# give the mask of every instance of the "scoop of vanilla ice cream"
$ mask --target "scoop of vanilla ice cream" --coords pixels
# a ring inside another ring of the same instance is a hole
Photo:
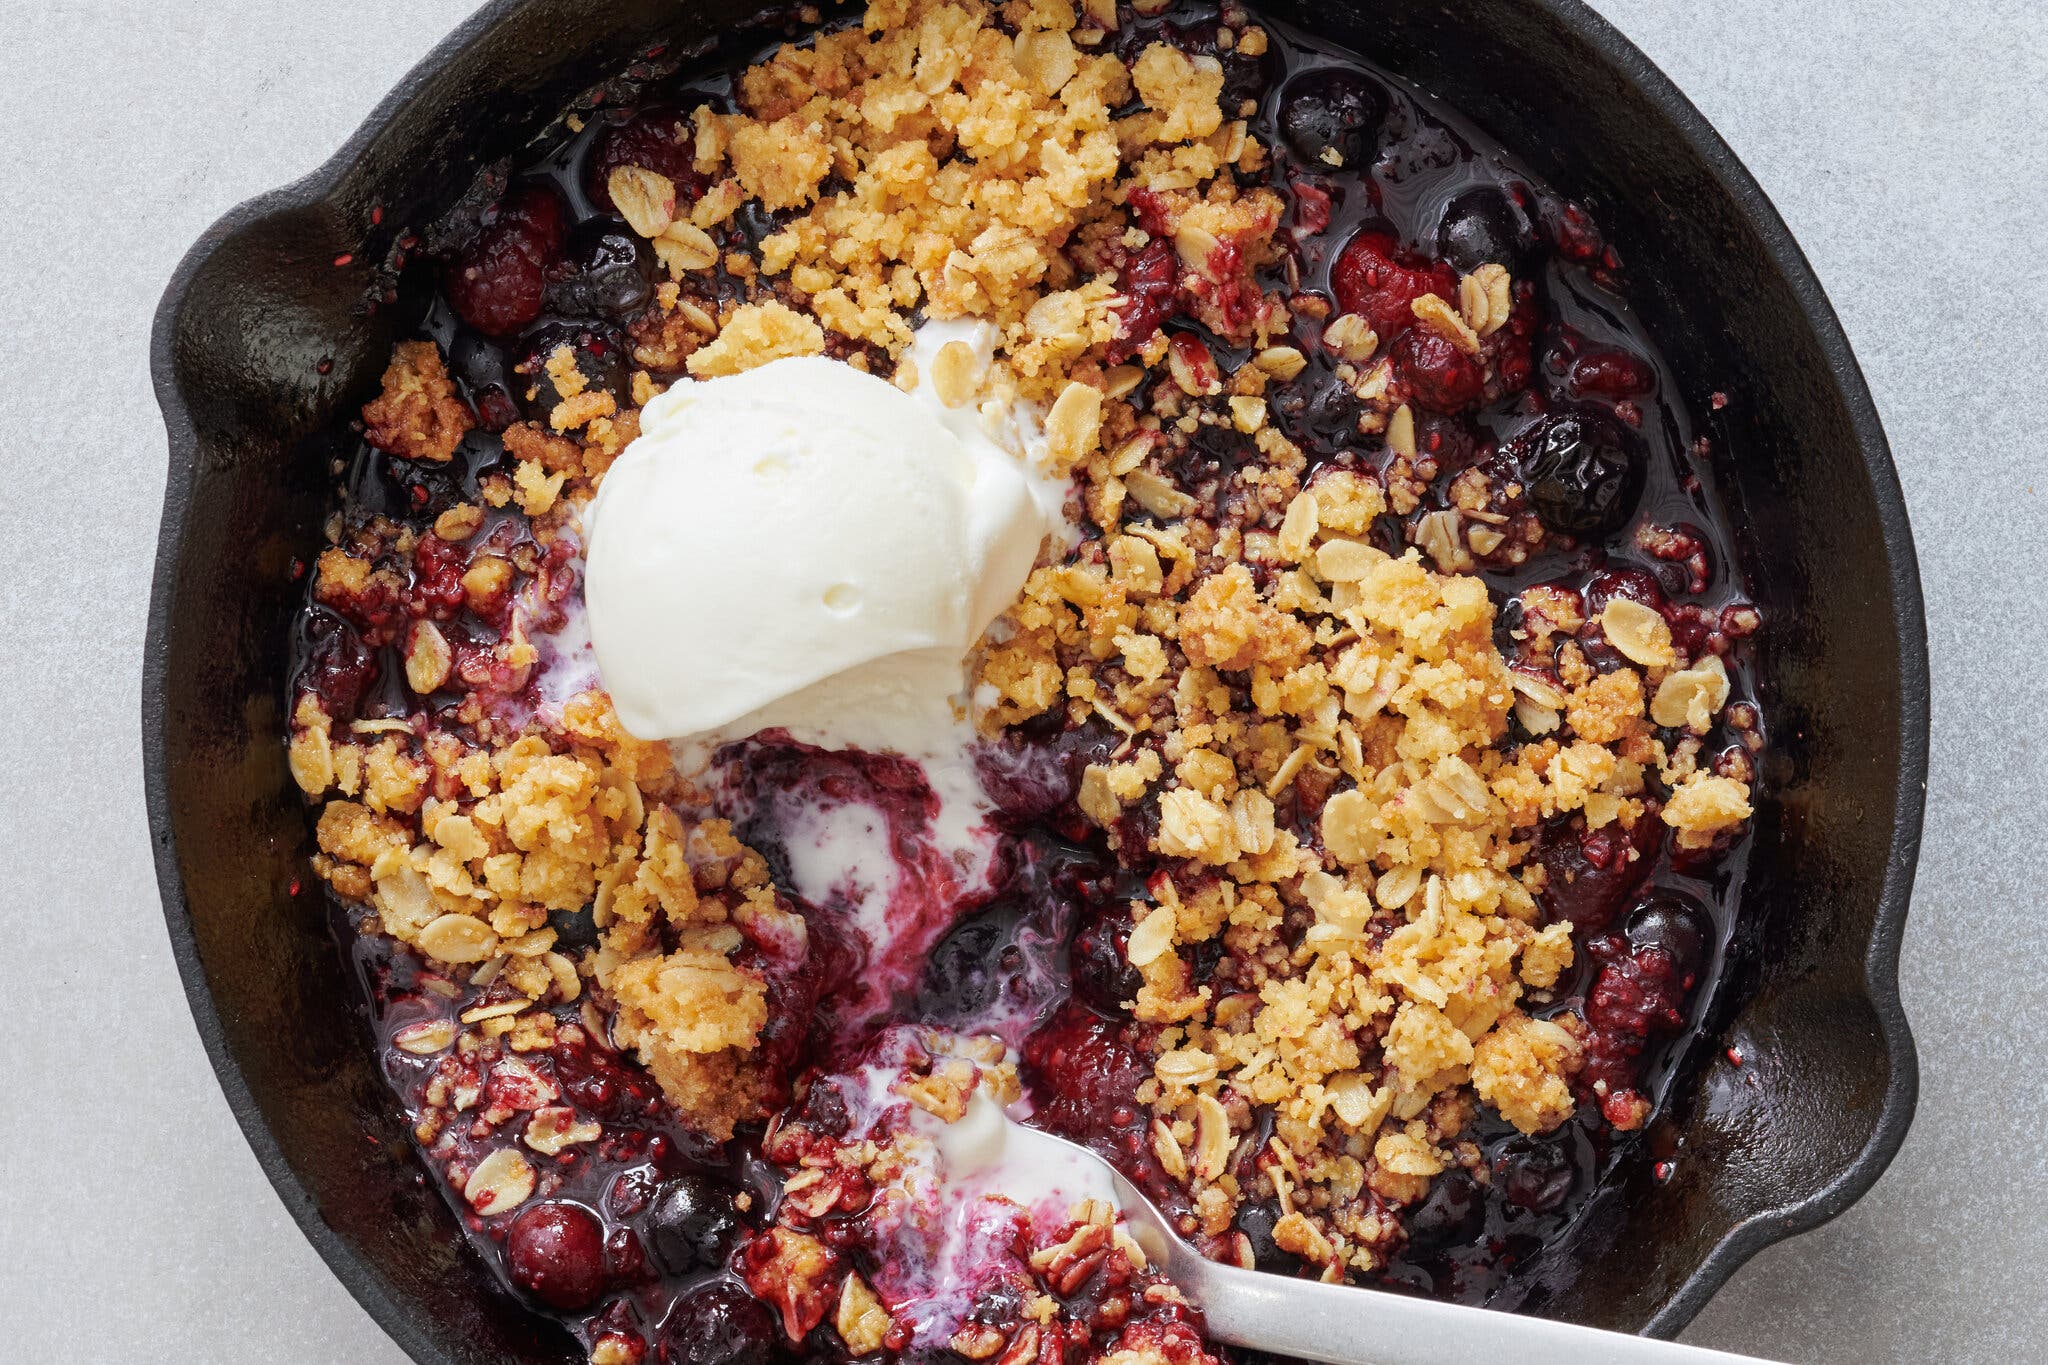
[[[962,660],[990,622],[1014,601],[1047,535],[1060,524],[1057,496],[979,423],[832,359],[786,358],[737,375],[676,384],[642,410],[640,435],[608,470],[587,517],[586,605],[599,672],[626,730],[643,739],[681,739],[723,729],[736,734],[780,724],[858,748],[902,748],[888,724],[946,707],[963,686]]]

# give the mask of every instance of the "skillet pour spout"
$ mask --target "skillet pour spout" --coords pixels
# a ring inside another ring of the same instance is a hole
[[[1674,1108],[1675,1173],[1662,1184],[1639,1171],[1596,1195],[1580,1254],[1558,1258],[1527,1306],[1547,1316],[1668,1337],[1757,1249],[1835,1216],[1873,1185],[1905,1137],[1918,1080],[1895,972],[1920,835],[1929,732],[1924,614],[1910,529],[1886,440],[1846,338],[1801,252],[1753,179],[1684,97],[1626,40],[1577,0],[1450,0],[1434,6],[1292,1],[1263,11],[1360,53],[1448,99],[1567,193],[1591,201],[1628,264],[1643,319],[1687,382],[1727,393],[1715,419],[1716,473],[1740,519],[1754,595],[1771,626],[1759,684],[1777,735],[1763,771],[1737,979],[1703,1034],[1740,1055],[1700,1058]],[[385,1329],[421,1362],[574,1360],[569,1338],[501,1293],[418,1168],[368,1047],[309,859],[312,838],[282,747],[289,629],[329,503],[334,428],[373,392],[398,324],[374,299],[399,225],[433,223],[486,167],[512,161],[579,96],[628,96],[639,59],[715,63],[748,51],[752,2],[497,0],[477,13],[408,75],[337,155],[308,178],[233,210],[191,248],[156,314],[151,360],[172,454],[144,665],[143,710],[148,803],[171,942],[201,1034],[235,1114],[286,1206],[335,1272]]]

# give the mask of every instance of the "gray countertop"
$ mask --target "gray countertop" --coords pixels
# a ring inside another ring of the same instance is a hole
[[[212,1080],[174,973],[151,872],[139,777],[138,668],[165,453],[145,360],[150,311],[180,253],[220,212],[323,161],[403,72],[470,8],[463,0],[230,0],[142,5],[129,0],[0,0],[0,111],[17,147],[0,182],[0,869],[0,909],[13,936],[0,975],[16,1033],[0,1071],[17,1107],[0,1162],[0,1356],[29,1361],[398,1362],[402,1357],[326,1272],[265,1183]],[[2039,199],[2048,171],[2048,44],[2034,0],[1716,0],[1596,0],[1697,102],[1763,182],[1812,258],[1856,345],[1894,442],[1917,533],[1930,613],[1935,715],[1929,818],[1903,978],[1924,1066],[1919,1119],[1896,1165],[1872,1194],[1831,1226],[1767,1252],[1736,1276],[1688,1334],[1694,1341],[1789,1361],[2036,1359],[2048,1356],[2048,1299],[2018,1281],[2048,1253],[2042,1081],[2028,1059],[2048,1046],[2048,940],[2033,920],[2048,872],[2048,759],[2039,734],[2048,549],[2048,440],[2038,334],[2048,236]]]

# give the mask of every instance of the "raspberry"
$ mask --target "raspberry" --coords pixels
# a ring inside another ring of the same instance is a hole
[[[1332,285],[1341,311],[1362,315],[1383,340],[1404,331],[1414,322],[1412,307],[1414,300],[1432,292],[1449,301],[1457,298],[1457,281],[1446,268],[1434,264],[1402,265],[1396,243],[1389,234],[1367,231],[1354,236],[1341,252],[1332,271]]]
[[[1424,328],[1415,328],[1403,333],[1395,344],[1393,358],[1397,376],[1405,382],[1414,402],[1423,408],[1446,413],[1461,412],[1481,399],[1485,378],[1477,362],[1440,333]]]
[[[564,211],[559,199],[551,190],[534,185],[511,191],[473,241],[459,255],[445,283],[449,301],[466,323],[489,336],[505,336],[518,332],[541,315],[549,268],[560,255],[566,234]]]
[[[1119,274],[1118,289],[1127,301],[1118,312],[1118,333],[1107,349],[1107,357],[1113,365],[1129,358],[1177,310],[1179,265],[1173,250],[1163,241],[1156,241],[1126,260]]]

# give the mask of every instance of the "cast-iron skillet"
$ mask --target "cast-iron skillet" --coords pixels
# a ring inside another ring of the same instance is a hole
[[[1917,1093],[1914,1051],[1896,990],[1896,961],[1920,835],[1928,726],[1924,620],[1910,530],[1883,432],[1848,343],[1802,254],[1754,181],[1684,97],[1628,42],[1576,0],[1283,0],[1266,8],[1410,77],[1491,129],[1564,192],[1590,199],[1628,263],[1633,296],[1691,392],[1726,391],[1716,434],[1769,636],[1762,682],[1774,739],[1747,898],[1753,964],[1677,1107],[1684,1157],[1663,1186],[1640,1175],[1601,1211],[1619,1230],[1544,1311],[1606,1326],[1670,1335],[1759,1247],[1836,1215],[1873,1184],[1904,1138]],[[498,1291],[418,1165],[375,1064],[308,868],[309,826],[281,744],[288,629],[303,592],[293,566],[318,550],[332,452],[320,434],[372,393],[392,340],[390,325],[360,310],[373,254],[395,225],[430,222],[490,160],[517,152],[570,101],[658,43],[678,47],[740,24],[757,0],[497,0],[419,64],[326,167],[228,214],[184,258],[156,316],[152,364],[172,451],[142,690],[148,800],[171,939],[199,1028],[235,1114],[284,1202],[331,1267],[382,1326],[421,1362],[573,1359],[569,1339]],[[375,205],[388,226],[363,249]]]

